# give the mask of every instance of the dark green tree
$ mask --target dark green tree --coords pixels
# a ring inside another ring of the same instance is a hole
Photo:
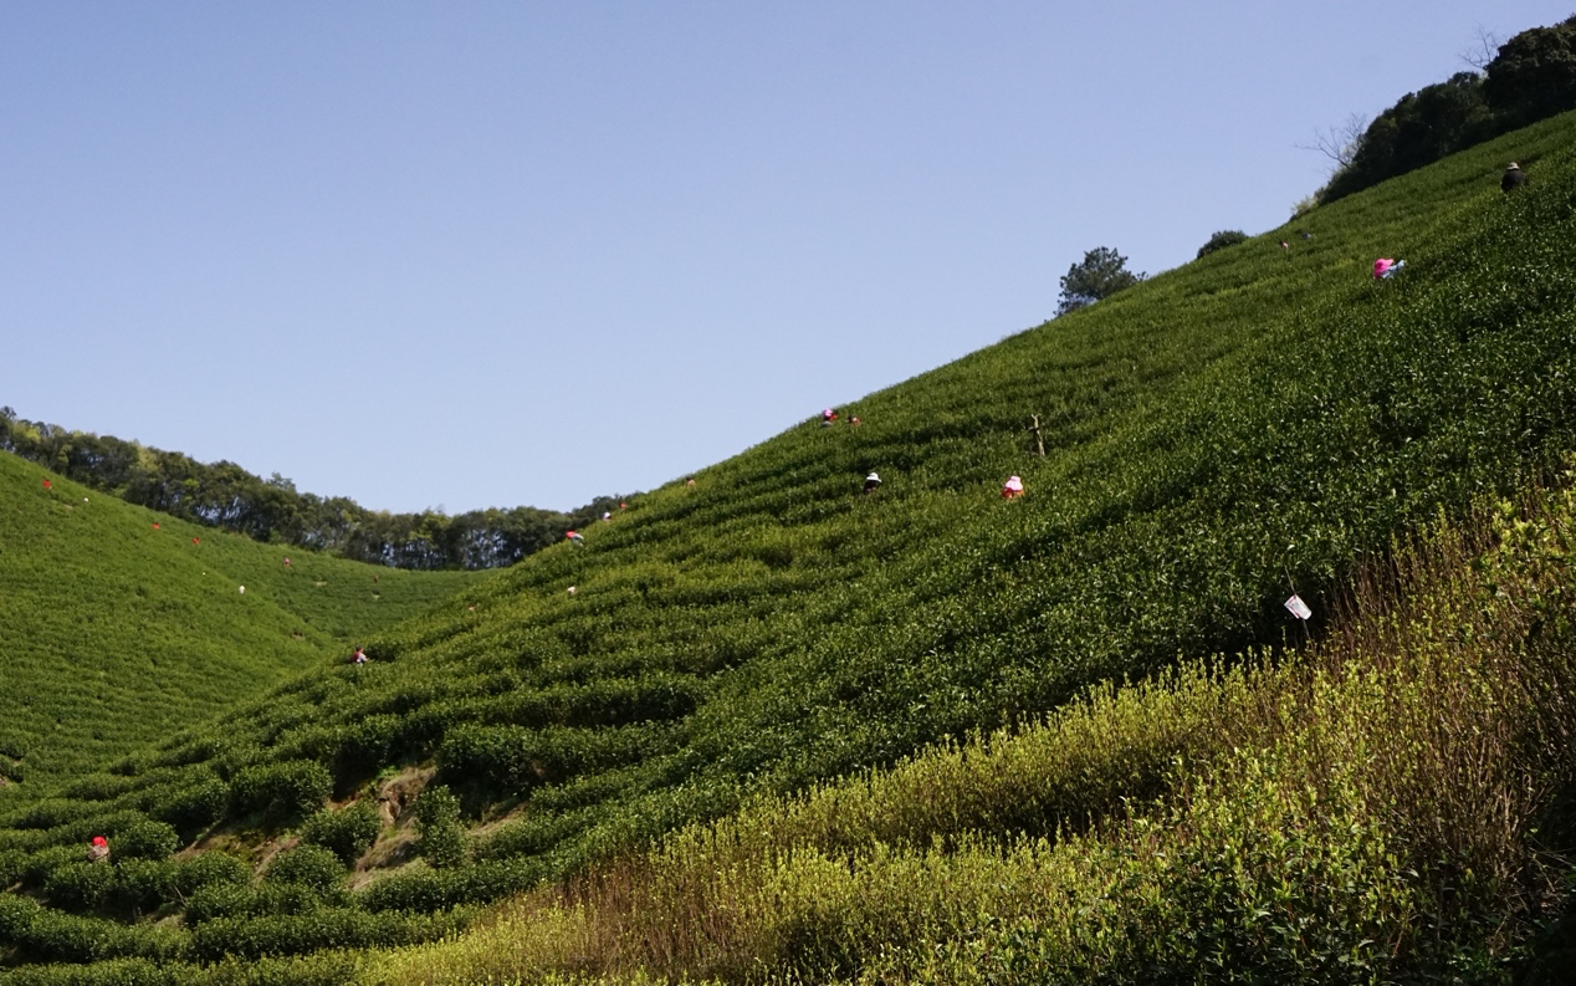
[[[1086,252],[1082,262],[1071,265],[1067,274],[1060,279],[1061,293],[1056,315],[1061,316],[1094,303],[1143,280],[1147,276],[1143,273],[1135,275],[1126,268],[1127,259],[1111,248],[1101,247]]]
[[[1504,120],[1507,129],[1523,125],[1572,108],[1577,93],[1577,16],[1554,26],[1529,29],[1517,35],[1500,47],[1496,58],[1487,65],[1483,92],[1489,104]]]
[[[1196,259],[1201,258],[1217,250],[1242,242],[1248,238],[1242,230],[1227,230],[1214,233],[1208,241],[1197,252]]]
[[[1365,133],[1349,166],[1339,169],[1321,195],[1321,202],[1330,202],[1394,176],[1403,174],[1485,139],[1494,132],[1494,123],[1483,93],[1484,81],[1474,72],[1460,72],[1445,81],[1408,94],[1376,118]]]
[[[620,496],[602,496],[570,513],[521,506],[506,511],[495,508],[449,517],[435,510],[404,514],[367,510],[344,496],[327,498],[298,491],[292,481],[275,472],[266,481],[228,461],[204,465],[183,454],[19,418],[9,406],[0,407],[0,448],[125,500],[192,521],[244,534],[258,541],[287,543],[371,563],[414,569],[483,568],[510,566],[529,554],[559,542],[565,530],[588,526],[621,503]]]
[[[1577,92],[1577,17],[1555,26],[1528,29],[1511,39],[1485,67],[1485,73],[1465,72],[1407,95],[1375,119],[1355,145],[1317,198],[1324,204],[1422,166],[1494,136],[1572,108]]]

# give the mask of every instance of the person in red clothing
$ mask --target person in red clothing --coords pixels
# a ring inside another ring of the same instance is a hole
[[[1002,489],[1002,495],[1003,499],[1012,499],[1024,496],[1025,490],[1021,477],[1013,474],[1005,483]]]
[[[1405,261],[1386,258],[1379,258],[1374,263],[1372,276],[1376,279],[1388,279],[1405,266]]]

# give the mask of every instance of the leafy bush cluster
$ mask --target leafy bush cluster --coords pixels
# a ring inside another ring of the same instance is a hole
[[[231,811],[238,817],[258,815],[266,822],[275,825],[307,816],[321,807],[331,794],[333,782],[328,770],[317,762],[301,760],[264,763],[241,770],[231,784]]]
[[[464,862],[467,851],[466,832],[461,820],[460,802],[446,787],[440,785],[423,790],[416,804],[417,819],[420,825],[420,837],[417,848],[420,854],[435,868],[448,868]]]
[[[1248,239],[1248,235],[1239,230],[1226,230],[1215,232],[1204,245],[1200,247],[1196,255],[1196,260],[1218,250],[1241,243]]]
[[[310,817],[302,827],[302,840],[329,849],[344,865],[350,865],[372,846],[383,828],[382,817],[375,803],[365,799],[338,811],[323,810]]]

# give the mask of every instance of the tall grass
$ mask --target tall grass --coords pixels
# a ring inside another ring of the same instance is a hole
[[[760,799],[727,819],[681,829],[657,848],[500,907],[488,923],[449,942],[396,953],[363,973],[375,982],[690,982],[694,981],[1025,982],[1168,980],[1245,981],[1507,980],[1561,960],[1540,937],[1571,904],[1572,625],[1573,502],[1571,488],[1482,511],[1465,524],[1441,523],[1364,565],[1322,645],[1233,667],[1198,661],[1141,684],[1099,687],[1039,723],[933,749],[894,768],[824,785],[801,797]]]

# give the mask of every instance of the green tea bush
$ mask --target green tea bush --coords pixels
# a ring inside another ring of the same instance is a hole
[[[180,839],[175,829],[167,823],[155,820],[143,819],[113,830],[111,848],[116,860],[162,860],[173,854],[180,845]]]
[[[13,942],[28,928],[41,909],[37,902],[29,898],[15,895],[0,895],[0,941]]]
[[[160,793],[158,798],[144,810],[152,818],[174,827],[180,841],[187,843],[223,817],[229,802],[231,788],[213,774],[193,780],[187,785],[173,786]]]
[[[185,921],[190,925],[195,926],[215,919],[253,914],[257,909],[259,898],[257,890],[246,884],[225,882],[206,885],[198,888],[185,898]],[[308,902],[307,908],[317,903],[311,896],[303,894],[302,898]]]
[[[491,860],[445,870],[415,870],[389,876],[370,884],[358,897],[360,904],[369,911],[378,913],[399,912],[432,913],[460,906],[494,901],[508,894],[524,890],[540,882],[550,871],[547,862],[540,860],[513,858],[505,860]]]
[[[8,887],[19,882],[26,868],[26,862],[30,856],[29,852],[14,848],[6,850],[0,850],[0,886]]]
[[[183,930],[145,925],[126,925],[104,919],[65,914],[51,909],[40,908],[30,913],[14,913],[9,921],[0,913],[0,924],[10,925],[5,938],[15,951],[15,960],[26,963],[88,963],[120,957],[141,956],[157,959],[175,957],[185,949],[188,938]]]
[[[220,851],[210,851],[189,858],[180,862],[176,874],[176,885],[182,895],[189,896],[206,887],[225,885],[244,885],[250,881],[250,870],[245,862],[234,856]]]
[[[403,735],[403,722],[400,717],[390,714],[374,714],[347,724],[338,734],[330,757],[337,791],[345,791],[361,781],[372,776],[398,753],[410,753]]]
[[[134,918],[143,914],[154,912],[177,900],[181,889],[179,878],[181,867],[172,861],[160,859],[119,861],[115,864],[115,883],[107,903],[117,914]]]
[[[330,796],[333,785],[332,778],[326,768],[316,762],[299,760],[264,764],[241,770],[230,784],[230,812],[237,817],[259,815],[267,823],[278,825],[318,810]]]
[[[125,985],[188,982],[174,980],[169,975],[171,967],[143,957],[135,957],[78,964],[25,964],[0,970],[0,984],[114,985],[121,987]]]
[[[460,818],[460,801],[443,785],[426,788],[416,799],[415,810],[420,832],[415,851],[435,868],[448,868],[464,863],[468,853],[468,839]]]
[[[135,779],[108,774],[92,774],[78,779],[61,789],[62,797],[87,801],[108,801],[135,788],[136,783]]]
[[[375,915],[349,908],[322,908],[300,915],[275,915],[244,919],[217,919],[200,926],[192,936],[190,954],[199,961],[212,962],[232,957],[248,960],[304,954],[333,949],[384,948],[437,938],[454,930],[464,914],[415,915],[385,912]],[[299,963],[288,966],[291,970],[312,969],[311,964]],[[330,969],[342,968],[340,964],[331,959],[327,961]]]
[[[49,873],[43,888],[45,898],[53,906],[67,910],[88,912],[98,910],[117,884],[116,869],[104,862],[79,862],[56,868]]]
[[[49,829],[75,821],[82,809],[79,801],[57,797],[36,800],[16,808],[0,818],[7,830]]]
[[[478,860],[500,860],[517,857],[528,857],[547,852],[556,845],[568,842],[594,824],[600,813],[598,805],[582,806],[579,810],[531,816],[506,822],[474,841],[471,852]]]
[[[83,862],[86,843],[79,845],[51,845],[26,854],[13,865],[16,881],[27,887],[42,888],[54,871]]]
[[[222,746],[215,738],[200,737],[193,739],[181,739],[177,746],[166,746],[151,764],[156,767],[177,767],[205,762],[215,757],[220,751]]]
[[[522,791],[537,785],[555,782],[591,770],[609,767],[635,759],[666,753],[672,749],[672,733],[661,724],[597,729],[553,727],[538,730],[511,726],[459,726],[447,735],[437,754],[442,776],[475,790]]]
[[[272,885],[295,885],[307,888],[320,897],[331,897],[343,890],[346,868],[337,854],[329,848],[309,843],[303,843],[278,855],[264,874],[264,883]]]
[[[343,864],[350,865],[373,845],[383,827],[382,818],[376,803],[369,799],[363,799],[338,810],[324,810],[309,818],[300,832],[304,841],[325,847],[333,852]]]

